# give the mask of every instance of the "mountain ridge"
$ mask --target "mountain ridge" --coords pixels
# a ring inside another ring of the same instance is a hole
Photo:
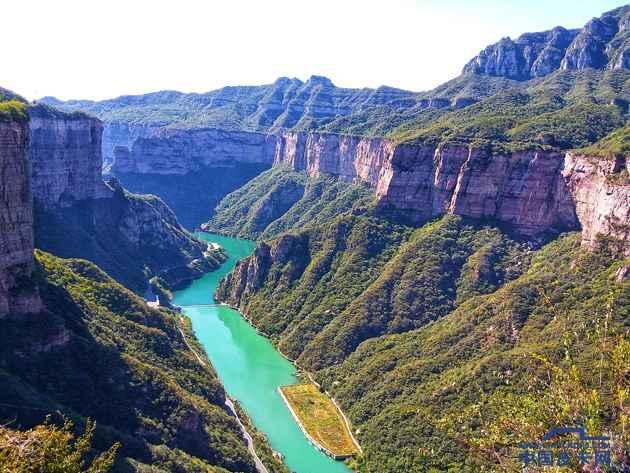
[[[539,33],[526,33],[513,40],[509,37],[503,38],[498,42],[487,47],[465,65],[463,71],[523,80],[546,76],[556,70],[582,70],[587,68],[604,69],[618,69],[630,67],[630,52],[628,40],[630,39],[630,6],[624,6],[604,13],[600,17],[592,19],[582,28],[568,30],[560,26]]]

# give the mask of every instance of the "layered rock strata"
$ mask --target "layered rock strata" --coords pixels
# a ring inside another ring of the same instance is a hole
[[[33,255],[33,225],[32,196],[29,183],[28,146],[28,123],[23,121],[0,122],[0,216],[0,319],[10,313],[33,313],[41,310],[41,303],[35,287],[29,283],[34,264]]]
[[[599,238],[606,237],[611,244],[618,246],[626,255],[630,255],[630,182],[628,178],[630,171],[630,159],[618,157],[613,160],[604,160],[590,156],[574,153],[567,153],[564,160],[564,167],[562,173],[574,201],[577,215],[582,227],[582,242],[589,247],[596,247]]]
[[[290,166],[293,170],[305,170],[309,175],[332,174],[349,181],[361,181],[373,186],[381,208],[395,211],[416,223],[447,213],[479,219],[490,219],[506,225],[521,236],[536,237],[544,234],[582,228],[585,244],[592,245],[597,235],[608,236],[624,241],[628,253],[627,227],[630,220],[630,185],[625,164],[611,164],[609,160],[564,153],[531,150],[494,155],[485,149],[454,145],[439,146],[400,144],[387,140],[309,133],[288,133],[279,139],[273,164]]]
[[[200,170],[207,167],[232,165],[236,163],[245,164],[266,164],[271,165],[276,147],[277,136],[261,133],[219,130],[210,128],[191,130],[160,128],[154,130],[149,135],[135,140],[130,148],[126,146],[117,146],[114,150],[114,162],[112,168],[114,174],[129,174],[133,173],[146,174],[182,175]]]
[[[29,109],[30,123],[29,127],[30,141],[29,152],[32,169],[32,188],[34,199],[43,206],[49,208],[58,206],[67,207],[80,200],[111,197],[112,192],[102,181],[101,140],[103,129],[102,123],[98,120],[79,113],[67,114],[45,106],[34,106]]]

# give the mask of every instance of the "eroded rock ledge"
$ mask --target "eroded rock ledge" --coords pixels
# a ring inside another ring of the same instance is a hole
[[[624,159],[612,160],[568,152],[528,151],[494,154],[484,149],[458,145],[432,146],[428,145],[396,144],[389,140],[311,133],[288,133],[279,137],[274,158],[274,165],[287,165],[296,170],[304,170],[311,176],[328,173],[350,181],[362,181],[374,187],[380,207],[400,212],[412,221],[420,222],[447,213],[481,219],[492,219],[507,225],[516,232],[527,237],[536,237],[545,234],[582,228],[584,245],[593,246],[599,235],[617,240],[626,254],[630,254],[629,234],[630,214],[630,183],[628,179],[629,163]]]

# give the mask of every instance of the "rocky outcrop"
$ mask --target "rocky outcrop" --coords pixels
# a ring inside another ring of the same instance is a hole
[[[532,150],[495,155],[486,149],[455,145],[432,146],[428,145],[398,144],[387,140],[312,133],[288,133],[279,139],[274,163],[287,165],[296,170],[306,170],[311,177],[323,173],[335,175],[345,180],[365,182],[374,188],[381,209],[394,212],[410,221],[417,223],[448,213],[479,219],[489,219],[505,225],[518,234],[532,238],[582,227],[585,244],[590,245],[597,234],[611,235],[623,241],[630,221],[628,199],[629,186],[627,178],[620,177],[626,164],[603,166],[601,159],[577,159],[573,154]]]
[[[578,227],[573,204],[561,175],[563,164],[563,154],[528,151],[494,155],[483,149],[460,146],[424,147],[404,146],[397,149],[388,161],[382,179],[377,188],[377,194],[383,207],[391,207],[406,214],[414,221],[426,220],[446,213],[450,213],[479,219],[491,219],[507,225],[517,233],[529,237]]]
[[[630,256],[630,180],[628,176],[630,172],[630,161],[626,158],[604,159],[573,153],[567,153],[564,162],[563,174],[575,203],[576,212],[582,227],[582,242],[589,247],[595,247],[603,237],[618,250]]]
[[[322,173],[331,174],[348,181],[360,180],[376,187],[386,160],[392,153],[395,146],[390,140],[342,135],[298,132],[289,132],[278,136],[274,159],[274,165],[286,164],[296,171],[305,170],[311,176],[317,176]]]
[[[557,70],[581,70],[589,68],[600,69],[627,69],[630,65],[630,50],[627,42],[630,20],[630,7],[624,6],[589,21],[581,30],[567,30],[561,27],[557,27],[549,31],[538,33],[527,33],[514,40],[504,38],[483,50],[464,67],[464,73],[473,73],[504,77],[517,80],[526,80],[547,75]]]
[[[0,220],[0,319],[10,313],[22,314],[38,312],[42,306],[36,287],[29,281],[34,266],[33,253],[33,225],[32,196],[29,182],[28,149],[28,123],[24,121],[0,121],[0,189],[1,193]]]
[[[80,113],[66,114],[47,106],[37,105],[29,109],[30,124],[29,128],[30,142],[29,151],[32,170],[32,189],[35,200],[44,207],[69,206],[79,200],[110,197],[112,192],[105,185],[102,179],[101,140],[103,125],[99,120]]]
[[[63,257],[77,257],[91,260],[116,279],[137,292],[143,292],[149,278],[160,275],[170,286],[178,286],[210,269],[204,255],[208,245],[196,239],[180,226],[172,211],[157,197],[131,194],[125,190],[114,180],[107,184],[102,180],[101,135],[103,128],[99,120],[80,113],[68,114],[43,105],[30,107],[30,143],[28,152],[32,168],[31,179],[35,212],[35,242],[37,247]]]
[[[106,167],[111,166],[114,161],[116,147],[122,147],[130,150],[134,142],[139,138],[149,136],[155,127],[138,124],[133,124],[123,121],[113,121],[104,124],[102,139],[102,144],[103,162]]]
[[[283,234],[269,243],[263,242],[258,244],[253,254],[237,263],[233,271],[221,280],[216,292],[216,300],[227,301],[236,306],[241,306],[243,297],[256,293],[265,282],[272,264],[281,267],[286,263],[290,262],[294,254],[308,254],[305,237],[299,235]]]

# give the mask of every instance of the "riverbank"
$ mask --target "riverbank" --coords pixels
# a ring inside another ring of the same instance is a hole
[[[244,438],[247,444],[248,451],[254,460],[258,473],[269,473],[269,471],[259,457],[255,449],[253,437],[250,434],[241,420],[236,409],[233,401],[228,397],[226,397],[225,404],[230,411],[234,416],[241,429]],[[185,323],[185,320],[183,316],[179,316],[179,322],[178,329],[186,346],[196,358],[199,364],[205,368],[208,368],[208,365],[201,355],[194,349],[188,340],[182,327]]]
[[[254,439],[258,456],[262,459],[270,472],[280,473],[272,459],[283,458],[290,471],[300,473],[350,473],[345,463],[333,460],[313,446],[301,431],[277,390],[279,386],[297,384],[296,367],[281,356],[268,339],[262,336],[236,311],[225,305],[218,305],[213,297],[220,280],[233,269],[238,260],[254,252],[256,243],[217,235],[199,234],[204,240],[217,242],[226,249],[228,260],[215,271],[205,274],[186,288],[174,293],[173,304],[179,306],[191,322],[194,332],[207,354],[230,398],[234,400],[237,411],[242,410],[241,420]],[[266,448],[262,435],[267,438],[270,449]]]
[[[268,339],[280,355],[294,366],[300,373],[304,373],[313,384],[319,389],[323,388],[314,378],[312,374],[299,365],[296,360],[291,358],[282,351],[272,339],[270,335],[258,329],[249,316],[242,312],[240,308],[223,302],[218,303],[239,313],[242,318],[260,335]],[[363,451],[353,432],[352,425],[350,421],[337,401],[328,391],[324,390],[323,392],[335,406],[342,418],[352,441],[359,454],[362,455]],[[312,441],[313,445],[325,453],[333,459],[335,454],[330,454],[321,448],[316,442]],[[295,418],[303,432],[303,427],[297,418]],[[283,394],[279,388],[279,392],[285,401]],[[309,435],[304,431],[307,436]]]

